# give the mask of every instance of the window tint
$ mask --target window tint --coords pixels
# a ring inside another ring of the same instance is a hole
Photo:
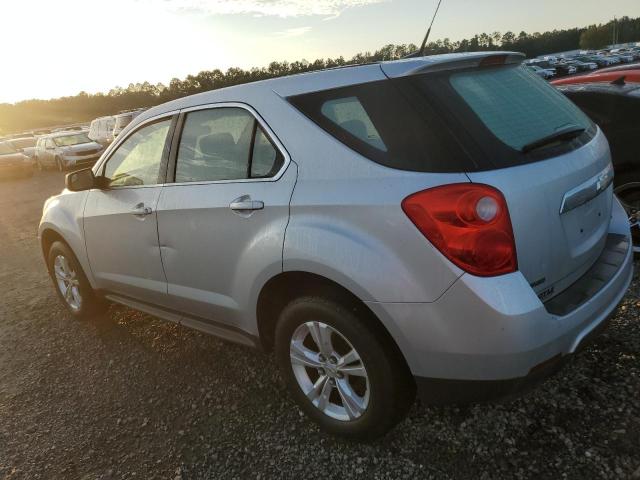
[[[478,69],[452,74],[450,78],[451,85],[489,130],[504,143],[517,150],[521,150],[525,145],[550,135],[563,127],[578,126],[589,130],[591,123],[585,115],[559,92],[550,86],[542,79],[520,67],[482,70]]]
[[[187,182],[233,180],[252,178],[261,178],[273,176],[282,166],[282,157],[250,113],[245,108],[225,107],[192,112],[187,114],[180,141],[176,163],[175,181],[179,183]]]
[[[238,108],[218,108],[214,109],[191,112],[186,117],[178,151],[175,181],[180,182],[229,180],[248,178],[249,159],[254,125],[254,119],[246,110]]]
[[[282,166],[283,160],[279,152],[273,145],[262,129],[259,126],[256,131],[253,150],[253,155],[251,165],[251,178],[261,178],[270,177],[276,174]]]
[[[371,160],[389,167],[405,170],[427,172],[445,172],[475,170],[475,166],[458,144],[440,115],[422,96],[422,92],[416,91],[405,92],[398,81],[384,80],[289,97],[290,102],[313,121],[345,145]]]
[[[387,151],[386,147],[369,116],[357,97],[349,97],[324,102],[321,109],[322,114],[337,125],[359,139],[382,151]]]
[[[127,138],[116,150],[106,164],[104,175],[110,179],[110,186],[116,187],[121,186],[133,186],[157,184],[159,180],[160,169],[165,148],[167,136],[171,125],[171,118],[141,128]]]

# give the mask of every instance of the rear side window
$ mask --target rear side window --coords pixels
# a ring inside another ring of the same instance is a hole
[[[486,70],[476,70],[451,74],[450,81],[452,86],[490,131],[499,139],[513,149],[520,150],[526,145],[539,139],[552,134],[561,128],[568,126],[576,126],[588,129],[591,125],[589,119],[573,104],[543,80],[531,75],[522,68],[501,68]]]
[[[431,105],[420,97],[420,105],[412,105],[406,94],[399,89],[395,81],[386,80],[289,97],[290,102],[318,125],[347,146],[377,163],[397,169],[427,172],[457,172],[477,169],[472,161],[460,146],[449,127]]]

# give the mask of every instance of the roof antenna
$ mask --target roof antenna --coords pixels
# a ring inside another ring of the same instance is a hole
[[[432,18],[431,22],[424,39],[422,43],[421,47],[416,56],[420,57],[425,55],[424,54],[424,53],[426,46],[431,30],[432,27],[435,20],[441,4],[443,0],[439,0],[436,9]]]

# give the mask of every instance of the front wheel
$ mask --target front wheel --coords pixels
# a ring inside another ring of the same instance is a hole
[[[48,260],[48,268],[59,298],[74,317],[83,319],[99,313],[105,309],[105,302],[96,296],[74,254],[66,244],[59,241],[53,243],[49,251]]]
[[[640,181],[634,181],[630,180],[621,182],[618,186],[615,187],[614,192],[620,201],[628,216],[630,224],[634,253],[640,252]]]
[[[318,297],[304,297],[291,302],[281,313],[276,330],[276,341],[275,350],[278,364],[289,390],[299,407],[324,430],[337,435],[355,439],[374,439],[383,435],[396,425],[406,414],[415,396],[415,386],[406,366],[386,341],[379,337],[370,326],[370,319],[332,301]]]

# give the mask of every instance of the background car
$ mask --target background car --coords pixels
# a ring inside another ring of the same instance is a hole
[[[104,116],[93,120],[90,125],[88,136],[90,139],[105,146],[109,145],[113,140],[113,130],[116,122],[114,116]]]
[[[582,83],[571,85],[563,85],[557,88],[583,110],[604,132],[609,142],[615,173],[614,182],[615,192],[620,199],[630,219],[635,252],[640,252],[640,228],[638,224],[640,208],[640,157],[638,153],[638,140],[640,136],[640,121],[638,121],[638,112],[640,112],[640,83],[631,83],[623,85],[616,85],[608,83]]]
[[[11,144],[11,143],[4,141],[6,142],[0,142],[0,177],[5,178],[13,176],[29,176],[33,175],[33,165],[29,157],[17,149]]]
[[[106,147],[90,139],[85,132],[73,132],[63,132],[46,135],[39,138],[36,147],[36,164],[39,169],[53,167],[61,171],[77,167],[90,166],[94,164],[99,158]]]
[[[127,112],[123,112],[118,114],[113,117],[115,120],[112,133],[114,140],[128,124],[135,118],[139,115],[144,112],[144,109],[140,109]]]
[[[597,70],[598,66],[595,62],[583,62],[579,60],[576,59],[566,60],[566,64],[573,66],[579,71],[592,71]]]
[[[35,157],[35,149],[37,138],[33,136],[26,136],[24,137],[20,137],[9,140],[8,141],[16,150],[20,151],[29,157],[34,167],[36,166]]]
[[[565,62],[558,62],[553,64],[553,68],[555,69],[558,76],[563,75],[572,75],[576,73],[577,72],[577,68],[576,67]]]
[[[544,69],[536,65],[527,65],[527,69],[528,68],[542,78],[547,79],[554,77],[556,75],[555,70],[551,69]]]
[[[550,82],[555,85],[602,82],[607,83],[615,81],[623,81],[629,83],[640,82],[640,70],[629,70],[619,69],[621,70],[607,71],[600,71],[586,75],[579,75],[568,78],[557,79]]]

